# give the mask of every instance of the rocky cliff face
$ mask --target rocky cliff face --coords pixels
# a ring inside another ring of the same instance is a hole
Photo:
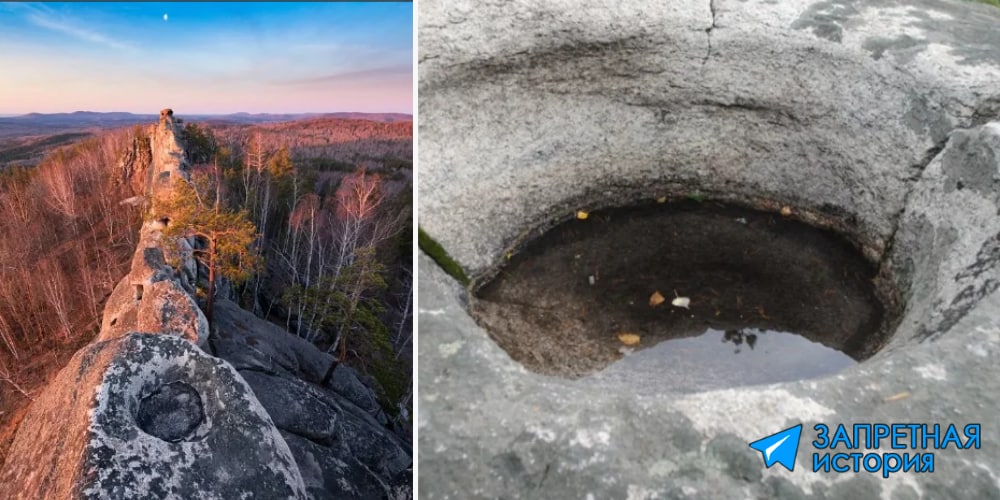
[[[100,332],[94,342],[77,353],[28,411],[0,474],[0,498],[403,498],[411,496],[410,445],[385,428],[386,420],[370,391],[352,370],[341,366],[329,386],[316,385],[331,359],[308,343],[220,298],[217,303],[212,334],[218,357],[206,352],[211,328],[193,296],[199,272],[190,241],[165,239],[161,230],[171,221],[158,202],[179,182],[188,181],[188,168],[173,111],[164,110],[150,133],[152,164],[145,171],[150,214],[142,229],[129,274],[119,282],[106,304]]]

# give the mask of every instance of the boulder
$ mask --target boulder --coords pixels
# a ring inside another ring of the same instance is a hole
[[[334,359],[332,355],[320,351],[311,343],[294,335],[271,323],[262,320],[228,300],[217,300],[214,312],[214,319],[218,334],[215,347],[219,356],[234,364],[239,369],[251,369],[274,373],[281,371],[315,383],[320,382]],[[383,424],[387,423],[388,419],[370,388],[363,383],[355,370],[347,366],[340,365],[336,368],[329,387],[336,393],[345,398]]]
[[[297,379],[283,376],[277,376],[243,370],[242,374],[285,437],[298,463],[307,487],[319,498],[367,498],[388,496],[395,477],[404,472],[413,464],[407,446],[389,430],[369,416],[335,394]]]
[[[106,301],[103,314],[101,328],[97,340],[102,341],[116,338],[137,330],[138,320],[137,314],[139,302],[135,297],[135,288],[127,277],[119,281]]]
[[[208,325],[205,317],[185,285],[189,267],[195,262],[190,251],[185,252],[186,246],[180,244],[171,256],[183,270],[178,273],[165,258],[162,230],[157,221],[148,221],[141,227],[139,243],[128,274],[115,287],[105,306],[99,340],[108,340],[132,331],[157,332],[184,337],[202,347],[208,338]],[[174,242],[187,242],[183,237]]]
[[[23,499],[52,498],[306,498],[305,486],[290,450],[250,388],[231,366],[202,352],[186,340],[167,335],[131,334],[109,341],[94,343],[78,352],[32,406],[19,429],[0,477],[0,498]]]
[[[170,280],[154,283],[145,293],[139,304],[137,314],[137,331],[150,332],[158,332],[170,335],[175,335],[186,339],[199,346],[203,346],[208,338],[209,330],[206,318],[192,297],[176,281]]]
[[[388,483],[383,482],[366,470],[365,466],[353,458],[351,451],[342,444],[336,443],[328,447],[292,433],[281,431],[297,461],[303,464],[299,467],[308,492],[312,499],[345,499],[392,498]]]

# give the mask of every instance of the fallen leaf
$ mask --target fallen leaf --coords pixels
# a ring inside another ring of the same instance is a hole
[[[679,297],[679,296],[671,301],[673,306],[689,309],[690,302],[690,298],[686,297]]]
[[[589,217],[589,213],[587,211],[581,210],[577,210],[576,215],[577,219],[581,220],[585,220]]]
[[[762,319],[771,319],[766,313],[763,307],[764,306],[757,306],[757,311]]]
[[[785,217],[787,217],[791,215],[792,214],[792,210],[790,206],[782,206],[780,210],[780,214]]]
[[[656,202],[661,204],[666,202],[667,201],[667,197],[665,196],[661,196],[656,199]]]
[[[902,400],[907,398],[911,396],[911,393],[908,391],[904,391],[884,399],[885,402],[890,402]]]
[[[634,346],[639,344],[641,339],[638,334],[630,333],[619,333],[617,336],[620,341],[627,346]]]
[[[655,291],[649,298],[649,304],[651,307],[655,307],[665,302],[665,298],[659,291]]]

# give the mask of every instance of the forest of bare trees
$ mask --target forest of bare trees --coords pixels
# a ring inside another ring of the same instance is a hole
[[[127,271],[136,243],[141,216],[140,209],[119,203],[137,193],[129,176],[143,174],[122,168],[123,151],[133,152],[149,148],[143,129],[110,132],[60,149],[49,155],[35,168],[11,168],[0,171],[0,464],[15,430],[27,407],[50,376],[58,370],[80,346],[90,341],[98,330],[103,303],[117,282]]]
[[[409,162],[412,158],[412,122],[396,122],[388,123],[354,119],[324,118],[315,118],[300,121],[265,124],[255,127],[255,134],[259,139],[259,144],[266,150],[275,151],[282,147],[291,148],[300,166],[322,169],[338,169],[349,171],[362,167],[371,170],[402,166],[410,168]],[[212,128],[222,143],[230,143],[246,138],[246,128],[234,125],[219,125]]]
[[[133,195],[132,189],[116,168],[123,150],[134,141],[146,140],[131,130],[109,133],[57,151],[32,170],[12,169],[0,173],[0,268],[0,364],[9,365],[24,357],[89,338],[96,330],[101,302],[124,273],[134,248],[141,215],[137,209],[120,205],[121,201]]]
[[[262,128],[217,137],[212,130],[190,124],[186,130],[196,178],[203,176],[206,192],[214,188],[229,210],[245,210],[258,231],[257,251],[265,267],[239,288],[243,306],[258,315],[284,325],[288,331],[335,355],[339,363],[348,363],[379,381],[384,402],[392,413],[408,413],[410,386],[410,360],[412,275],[410,186],[407,182],[387,179],[384,169],[373,173],[361,165],[333,177],[302,165],[301,150],[287,144],[270,142]],[[409,138],[387,138],[375,133],[374,142],[409,143]],[[392,126],[399,131],[412,132],[412,125],[408,124],[371,124],[378,127]],[[352,134],[358,134],[356,120],[343,120]],[[315,134],[314,123],[306,122],[304,136]],[[387,150],[374,148],[369,151],[386,156]],[[327,373],[327,381],[338,364],[333,363]]]

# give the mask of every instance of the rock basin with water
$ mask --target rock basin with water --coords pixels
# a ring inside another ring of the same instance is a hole
[[[573,379],[536,373],[473,319],[466,289],[421,255],[419,269],[419,434],[422,498],[621,498],[644,499],[755,498],[831,499],[1000,498],[1000,447],[987,445],[1000,423],[1000,216],[1000,9],[960,1],[733,0],[681,0],[651,7],[648,2],[589,0],[566,2],[487,1],[469,5],[430,0],[419,2],[419,224],[470,276],[485,274],[513,248],[525,230],[559,223],[579,208],[626,206],[657,195],[700,191],[711,199],[777,212],[781,203],[792,206],[797,219],[847,235],[899,292],[898,317],[877,353],[835,374],[804,380],[684,393],[664,389],[662,380],[634,367],[625,378],[608,377],[617,367]],[[811,454],[800,450],[795,471],[766,467],[748,443],[801,423],[804,447],[814,425],[877,423],[982,423],[984,438],[981,450],[936,450],[934,473],[812,473]],[[665,342],[630,356],[638,361],[658,348],[693,337]],[[764,346],[767,333],[759,336],[753,352]],[[659,289],[669,301],[673,289]]]
[[[597,372],[617,361],[619,372],[634,363],[622,355],[655,346],[661,358],[677,357],[682,350],[684,363],[659,363],[663,390],[690,391],[704,388],[792,380],[826,374],[844,367],[843,358],[863,360],[883,345],[891,318],[885,318],[882,293],[894,293],[887,283],[879,287],[876,269],[848,241],[829,231],[820,230],[781,215],[727,206],[712,202],[680,201],[598,211],[583,219],[569,220],[533,239],[480,287],[472,304],[473,316],[516,361],[539,373],[575,377]],[[760,340],[762,348],[733,362],[732,351],[721,346],[721,338],[750,352]],[[617,335],[630,332],[642,338],[637,346],[624,346]],[[727,332],[717,340],[705,343],[678,339],[717,337],[706,331]],[[681,296],[690,300],[686,307],[673,306],[671,299]],[[824,351],[838,361],[827,366],[820,355]],[[659,303],[649,302],[652,294],[660,294]],[[804,362],[807,355],[817,364]],[[644,361],[654,357],[645,352]]]

